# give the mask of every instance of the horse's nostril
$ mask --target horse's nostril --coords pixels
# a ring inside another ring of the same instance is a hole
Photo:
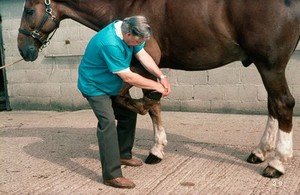
[[[27,50],[27,56],[28,60],[33,61],[37,58],[37,56],[38,50],[33,46],[29,46]]]
[[[37,49],[33,46],[29,46],[28,49],[28,53],[31,55],[36,53],[37,51]]]

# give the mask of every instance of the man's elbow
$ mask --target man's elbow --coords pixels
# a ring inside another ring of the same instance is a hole
[[[121,77],[124,82],[131,84],[133,84],[134,80],[133,77],[129,76],[126,75],[126,76]]]

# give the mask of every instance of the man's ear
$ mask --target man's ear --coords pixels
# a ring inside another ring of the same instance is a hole
[[[131,36],[131,34],[129,33],[123,33],[123,38],[127,39],[127,38]]]
[[[130,33],[125,33],[127,37],[131,37],[133,35]]]

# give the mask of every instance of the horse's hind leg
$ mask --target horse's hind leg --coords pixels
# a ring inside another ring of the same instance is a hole
[[[265,158],[269,152],[273,151],[275,148],[276,140],[278,129],[278,123],[277,119],[276,119],[271,116],[269,116],[268,119],[266,126],[265,131],[262,137],[258,146],[252,153],[248,158],[247,160],[249,163],[253,163],[256,164],[265,161]]]
[[[271,151],[276,147],[275,157],[270,161],[268,167],[263,171],[263,176],[272,178],[276,178],[281,176],[285,172],[283,164],[289,158],[293,157],[292,129],[292,124],[293,110],[295,103],[295,101],[290,92],[288,88],[287,82],[285,76],[285,67],[278,69],[274,69],[270,70],[257,66],[261,75],[268,94],[268,105],[269,117],[264,135],[263,135],[260,143],[256,149],[252,153],[249,157],[247,161],[253,163],[257,163],[265,160],[266,154]],[[276,134],[278,138],[276,146]]]

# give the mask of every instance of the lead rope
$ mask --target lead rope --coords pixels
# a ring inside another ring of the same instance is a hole
[[[21,59],[20,59],[12,63],[8,64],[5,65],[0,67],[0,70],[6,68],[10,66],[18,63],[24,60],[23,58]]]

